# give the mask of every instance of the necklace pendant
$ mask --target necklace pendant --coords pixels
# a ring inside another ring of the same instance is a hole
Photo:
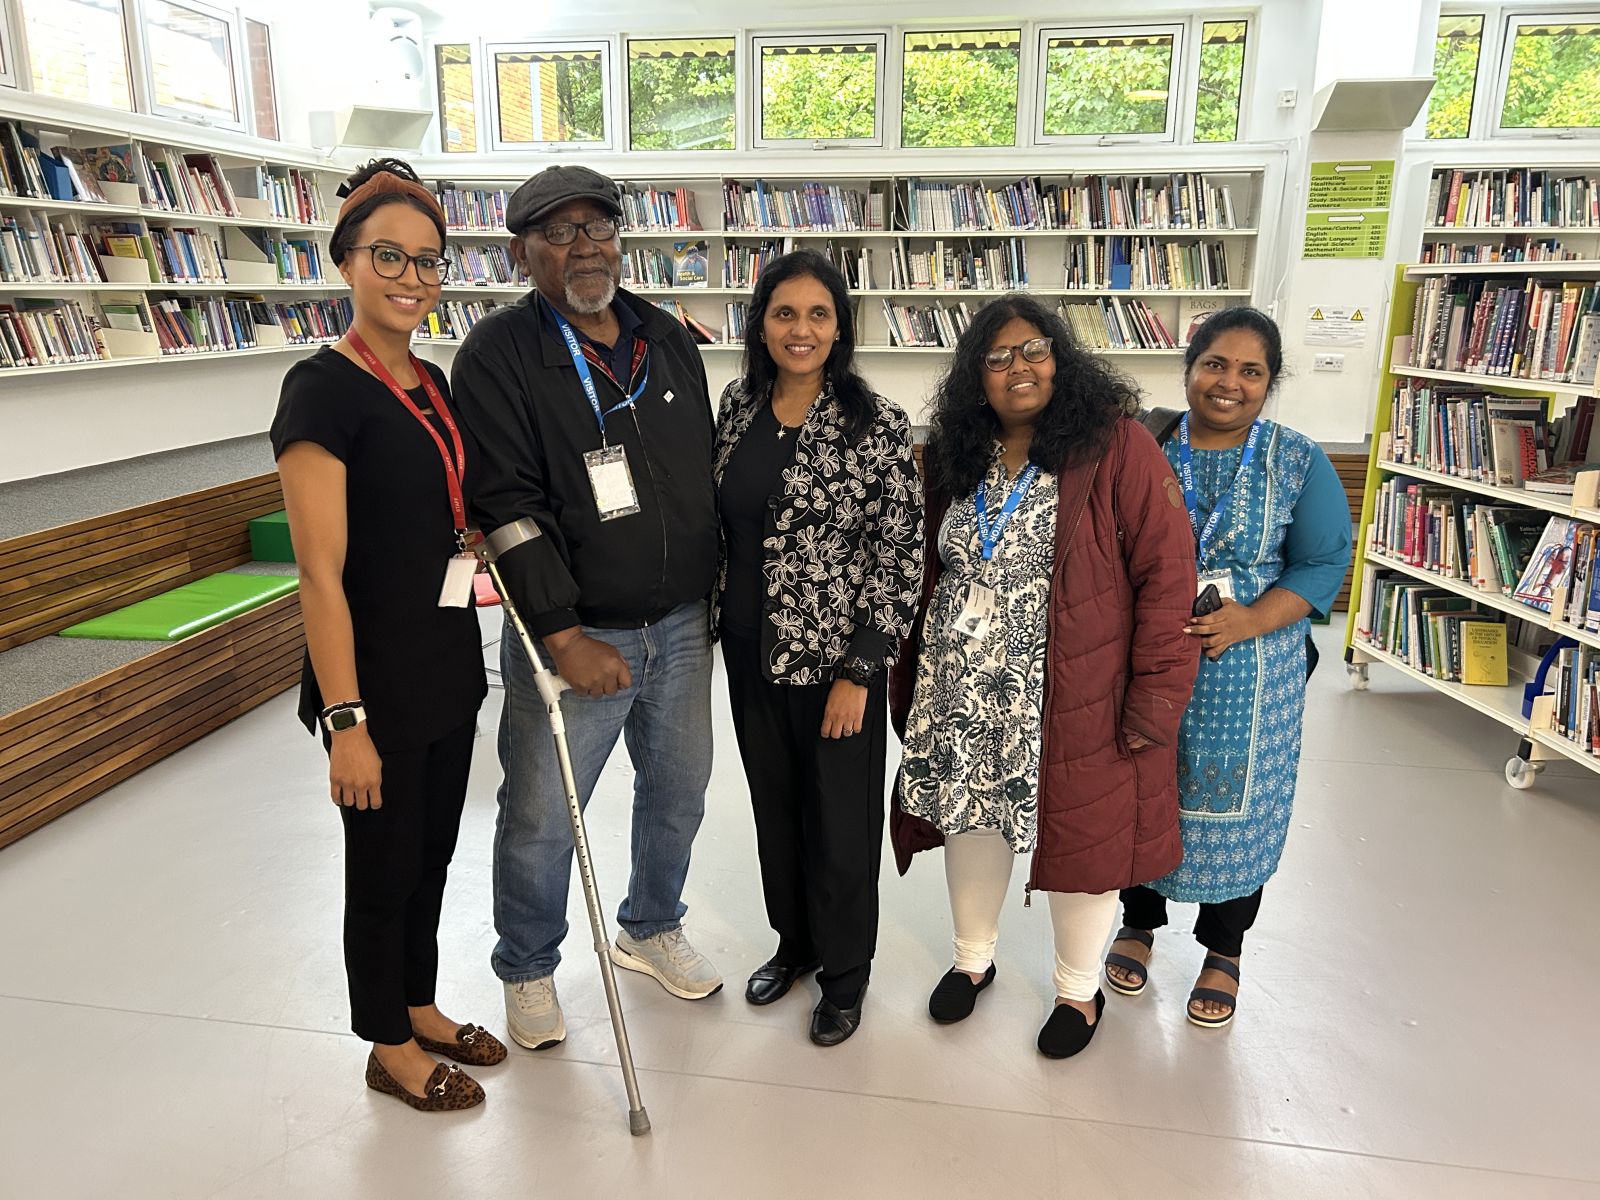
[[[787,432],[785,428],[780,425],[780,427],[776,435],[778,440],[782,440]]]

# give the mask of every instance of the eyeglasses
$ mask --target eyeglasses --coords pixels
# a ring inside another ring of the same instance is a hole
[[[1051,337],[1038,337],[1027,341],[1019,346],[993,347],[984,354],[983,361],[986,368],[995,372],[1005,371],[1012,365],[1015,353],[1020,350],[1023,360],[1032,363],[1041,362],[1051,355],[1052,341]]]
[[[598,218],[579,224],[568,222],[552,222],[542,225],[529,226],[526,230],[539,232],[547,242],[553,245],[567,245],[575,241],[578,232],[581,228],[590,240],[597,243],[608,242],[617,237],[618,225],[614,220],[607,218]]]
[[[448,260],[433,254],[410,255],[396,247],[378,244],[351,247],[352,250],[366,250],[370,252],[373,270],[380,277],[388,279],[399,279],[406,273],[407,265],[414,263],[418,281],[424,285],[439,285],[448,276],[451,264]]]

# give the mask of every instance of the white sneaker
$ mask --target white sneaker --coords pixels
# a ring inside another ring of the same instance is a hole
[[[546,1049],[562,1043],[566,1036],[563,1014],[558,1001],[552,977],[503,984],[508,1032],[516,1042],[532,1051]]]
[[[723,981],[713,965],[691,945],[681,928],[636,940],[623,930],[618,931],[614,945],[610,949],[610,958],[618,966],[653,976],[669,993],[684,999],[699,999],[712,995],[721,989]]]

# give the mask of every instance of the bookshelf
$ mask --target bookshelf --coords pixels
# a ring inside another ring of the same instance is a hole
[[[1505,725],[1520,738],[1504,772],[1511,787],[1532,787],[1545,762],[1565,758],[1600,773],[1600,756],[1593,752],[1580,672],[1600,658],[1600,628],[1575,611],[1571,589],[1557,588],[1546,611],[1490,575],[1488,540],[1458,531],[1481,531],[1472,513],[1499,512],[1531,529],[1571,521],[1575,558],[1583,552],[1583,526],[1600,526],[1600,503],[1581,490],[1574,495],[1524,488],[1516,471],[1507,478],[1495,438],[1511,435],[1522,412],[1532,426],[1549,430],[1548,419],[1563,417],[1564,432],[1600,450],[1600,437],[1581,416],[1599,389],[1579,367],[1577,351],[1582,312],[1592,311],[1592,292],[1564,334],[1558,322],[1566,286],[1600,285],[1600,261],[1422,264],[1396,270],[1357,544],[1345,645],[1352,686],[1364,691],[1372,663],[1398,672]],[[1465,602],[1480,621],[1507,621],[1506,685],[1465,684],[1454,676],[1448,629],[1465,629],[1465,622],[1430,622],[1427,609],[1445,597]],[[1524,687],[1533,679],[1543,651],[1558,639],[1571,646],[1568,685],[1580,698],[1563,709],[1562,658],[1546,678],[1556,691],[1525,703]],[[1409,588],[1409,606],[1424,611],[1401,635],[1376,605]],[[1492,339],[1473,356],[1473,314],[1499,323],[1510,350],[1496,358]],[[1522,321],[1508,303],[1496,318],[1484,297],[1496,283],[1520,284]],[[1549,378],[1541,378],[1526,361],[1539,349],[1538,317],[1551,314],[1545,348],[1554,352],[1537,360]],[[1440,317],[1451,295],[1487,306],[1466,311],[1455,325]],[[1453,370],[1416,366],[1443,353]],[[1546,290],[1557,297],[1546,311],[1533,300]],[[1566,453],[1565,441],[1546,448],[1556,458]],[[1563,711],[1573,720],[1570,738],[1561,728]],[[1470,547],[1468,562],[1461,561],[1460,546]],[[1438,304],[1430,327],[1429,302]],[[1591,460],[1600,455],[1579,445]]]
[[[196,145],[192,132],[173,130],[176,142],[0,108],[0,377],[13,380],[68,372],[270,355],[337,339],[349,317],[341,283],[327,253],[336,186],[344,171],[312,161]]]

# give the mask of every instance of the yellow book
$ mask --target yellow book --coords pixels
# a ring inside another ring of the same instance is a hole
[[[1508,682],[1507,657],[1507,627],[1504,623],[1487,621],[1463,621],[1461,625],[1462,651],[1462,682],[1471,685],[1507,686]]]

